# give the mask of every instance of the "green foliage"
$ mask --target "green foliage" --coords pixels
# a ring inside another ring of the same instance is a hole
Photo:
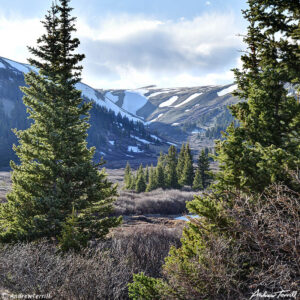
[[[156,173],[154,168],[152,164],[149,172],[149,181],[147,185],[146,190],[148,192],[153,190],[157,188],[157,182]]]
[[[203,189],[207,188],[211,179],[211,176],[209,172],[210,171],[209,164],[209,159],[208,154],[205,153],[205,150],[202,150],[199,156],[198,161],[198,169],[200,173],[202,187],[205,188]]]
[[[129,295],[130,299],[137,300],[153,300],[157,299],[157,300],[161,299],[160,295],[160,291],[162,288],[162,284],[160,279],[157,279],[145,276],[143,272],[139,274],[134,274],[133,278],[134,282],[129,284]]]
[[[244,39],[248,46],[248,52],[242,56],[243,66],[241,70],[235,69],[234,72],[238,88],[234,94],[241,99],[247,99],[247,101],[242,101],[231,107],[232,114],[239,121],[239,127],[231,125],[228,129],[223,141],[218,142],[216,148],[221,167],[221,171],[218,176],[220,189],[236,188],[247,192],[251,191],[262,192],[266,186],[276,181],[281,181],[291,187],[292,182],[291,177],[287,170],[298,170],[300,163],[300,150],[299,146],[300,126],[300,105],[294,96],[289,96],[285,84],[293,84],[296,89],[300,82],[299,75],[300,64],[299,59],[299,45],[297,45],[299,12],[295,1],[260,0],[258,1],[249,1],[249,9],[243,13],[249,22],[248,32]],[[276,37],[280,33],[280,39]],[[298,190],[300,188],[292,186]]]
[[[145,182],[148,183],[149,181],[149,169],[148,165],[146,165],[145,176]]]
[[[29,129],[15,132],[21,145],[13,147],[20,160],[20,165],[10,162],[13,170],[12,179],[12,190],[7,196],[8,202],[0,205],[0,240],[8,242],[22,240],[31,241],[42,237],[55,238],[61,236],[63,229],[67,233],[70,225],[67,221],[72,213],[73,207],[77,213],[76,221],[78,225],[76,231],[85,236],[85,240],[102,237],[107,234],[110,227],[116,226],[122,221],[118,218],[106,218],[112,209],[113,197],[117,194],[116,189],[106,178],[106,174],[97,168],[102,164],[96,165],[92,162],[95,148],[88,149],[86,140],[91,103],[84,102],[80,97],[81,93],[74,87],[80,80],[81,67],[77,64],[83,59],[84,55],[72,53],[79,46],[79,40],[71,37],[74,30],[74,18],[70,16],[71,9],[67,0],[61,0],[59,5],[53,5],[44,22],[46,32],[38,41],[38,48],[29,48],[30,52],[38,59],[29,59],[30,64],[39,69],[39,73],[29,72],[25,77],[27,87],[21,88],[25,95],[23,99],[30,117],[33,121]]]
[[[199,169],[197,169],[195,175],[193,183],[193,189],[196,190],[202,190],[203,188],[201,173]]]
[[[177,152],[175,146],[174,147],[173,145],[169,147],[168,154],[166,158],[166,175],[165,173],[166,181],[166,187],[171,188],[175,188],[175,189],[179,187],[178,181],[176,168],[177,166]]]
[[[177,176],[179,184],[181,184],[182,180],[182,176],[183,172],[182,172],[184,167],[185,157],[184,158],[185,152],[185,144],[182,144],[182,146],[178,156],[178,160],[176,169],[177,173]]]
[[[189,147],[189,144],[187,144],[185,148],[184,159],[184,164],[180,181],[181,186],[182,185],[187,185],[192,186],[193,184],[194,176],[193,161],[191,151]]]
[[[132,184],[132,173],[131,168],[129,162],[127,162],[125,169],[124,177],[125,189],[130,189],[130,188]]]
[[[63,224],[62,229],[61,236],[57,238],[59,239],[60,249],[64,252],[65,252],[72,249],[73,250],[78,251],[80,250],[82,246],[86,246],[86,242],[87,242],[84,235],[80,232],[78,225],[78,219],[75,211],[73,207],[72,214],[65,220],[67,221]]]
[[[157,188],[165,188],[165,176],[164,167],[162,162],[158,162],[158,164],[156,168],[156,184]]]
[[[141,164],[138,170],[137,175],[135,188],[136,192],[141,193],[141,192],[145,192],[146,188],[146,185],[145,176],[142,164]]]

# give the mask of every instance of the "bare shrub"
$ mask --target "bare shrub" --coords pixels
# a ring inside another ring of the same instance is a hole
[[[285,290],[297,292],[300,282],[300,194],[292,191],[285,186],[276,184],[270,187],[258,198],[257,195],[247,196],[238,195],[230,202],[217,203],[223,206],[216,218],[203,217],[191,220],[192,225],[182,241],[183,245],[182,249],[173,250],[164,267],[165,282],[169,285],[170,289],[166,295],[162,295],[161,299],[249,299],[254,292],[258,290],[263,294],[264,292],[272,294]],[[228,222],[219,221],[226,215]],[[219,224],[217,231],[215,224]],[[214,229],[209,229],[212,224]]]
[[[186,202],[191,201],[194,197],[196,191],[182,191],[174,189],[170,190],[157,189],[153,191],[145,193],[137,193],[130,191],[121,191],[120,195],[115,203],[115,215],[125,215],[148,214],[152,214],[173,215],[187,213],[186,206]]]
[[[56,246],[46,241],[27,244],[19,244],[12,246],[5,246],[0,249],[0,288],[7,289],[12,293],[35,294],[50,294],[56,299],[128,299],[127,292],[127,284],[132,281],[132,274],[142,271],[151,276],[161,276],[160,270],[171,245],[179,246],[181,233],[178,229],[167,229],[160,226],[142,226],[141,228],[119,229],[110,240],[96,242],[90,247],[78,254],[70,253],[63,255],[57,252]]]

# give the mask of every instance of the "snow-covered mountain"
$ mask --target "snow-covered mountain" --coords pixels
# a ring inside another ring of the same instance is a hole
[[[110,100],[120,107],[142,119],[150,128],[156,130],[166,137],[171,137],[179,142],[186,138],[190,132],[203,131],[218,125],[218,120],[223,114],[229,104],[236,103],[237,99],[233,97],[231,93],[236,89],[236,85],[232,84],[224,86],[205,86],[193,87],[171,88],[159,88],[152,86],[134,90],[98,90],[105,98]]]
[[[108,163],[107,167],[123,167],[127,160],[131,160],[133,165],[142,162],[154,162],[160,150],[166,150],[169,146],[168,141],[160,137],[154,132],[149,130],[143,119],[132,112],[132,106],[128,112],[125,108],[119,106],[113,101],[98,91],[83,83],[78,83],[77,88],[82,91],[82,95],[85,100],[94,102],[91,112],[89,135],[88,140],[89,146],[96,146],[98,160],[102,155]],[[22,101],[22,93],[18,87],[25,85],[24,78],[24,74],[32,70],[36,72],[38,71],[27,64],[19,63],[9,59],[0,57],[0,168],[7,167],[10,159],[15,159],[14,153],[11,149],[13,143],[17,143],[15,135],[11,132],[11,128],[24,129],[29,126],[29,121],[27,120],[26,109]]]
[[[119,107],[112,101],[106,97],[103,97],[101,93],[96,90],[85,84],[81,82],[77,84],[77,89],[82,91],[82,95],[86,98],[93,101],[97,104],[110,110],[114,111],[116,115],[119,113],[124,117],[126,116],[129,120],[138,121],[143,121],[138,117],[131,113],[125,109]],[[0,69],[4,69],[19,73],[25,74],[29,72],[29,71],[33,71],[38,72],[37,69],[27,64],[19,63],[15,61],[6,58],[0,57]]]

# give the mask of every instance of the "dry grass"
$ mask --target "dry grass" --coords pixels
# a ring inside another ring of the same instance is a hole
[[[115,215],[132,215],[149,214],[172,215],[182,214],[187,213],[186,206],[186,202],[193,200],[196,191],[188,190],[166,190],[158,189],[153,191],[145,193],[138,193],[131,191],[121,191],[119,196],[115,204]]]
[[[161,226],[142,226],[138,228],[116,231],[113,237],[107,241],[97,242],[79,254],[68,253],[63,256],[58,253],[55,246],[45,241],[28,244],[19,244],[12,246],[6,246],[0,249],[0,290],[6,289],[15,294],[51,294],[54,299],[128,299],[127,292],[127,284],[132,281],[132,274],[142,271],[151,276],[161,277],[161,267],[171,245],[180,246],[181,229],[167,229]]]

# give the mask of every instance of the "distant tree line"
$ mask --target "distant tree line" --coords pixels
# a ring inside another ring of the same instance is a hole
[[[180,189],[184,186],[190,186],[195,190],[202,190],[208,187],[211,181],[209,162],[208,149],[202,150],[199,156],[196,169],[193,165],[193,159],[189,144],[183,144],[178,155],[177,154],[176,146],[170,146],[168,150],[168,154],[164,154],[161,152],[158,158],[156,167],[147,165],[144,169],[142,163],[135,174],[133,173],[129,163],[126,166],[124,176],[125,189],[134,190],[139,193],[142,192],[148,192],[158,188],[169,189]]]

